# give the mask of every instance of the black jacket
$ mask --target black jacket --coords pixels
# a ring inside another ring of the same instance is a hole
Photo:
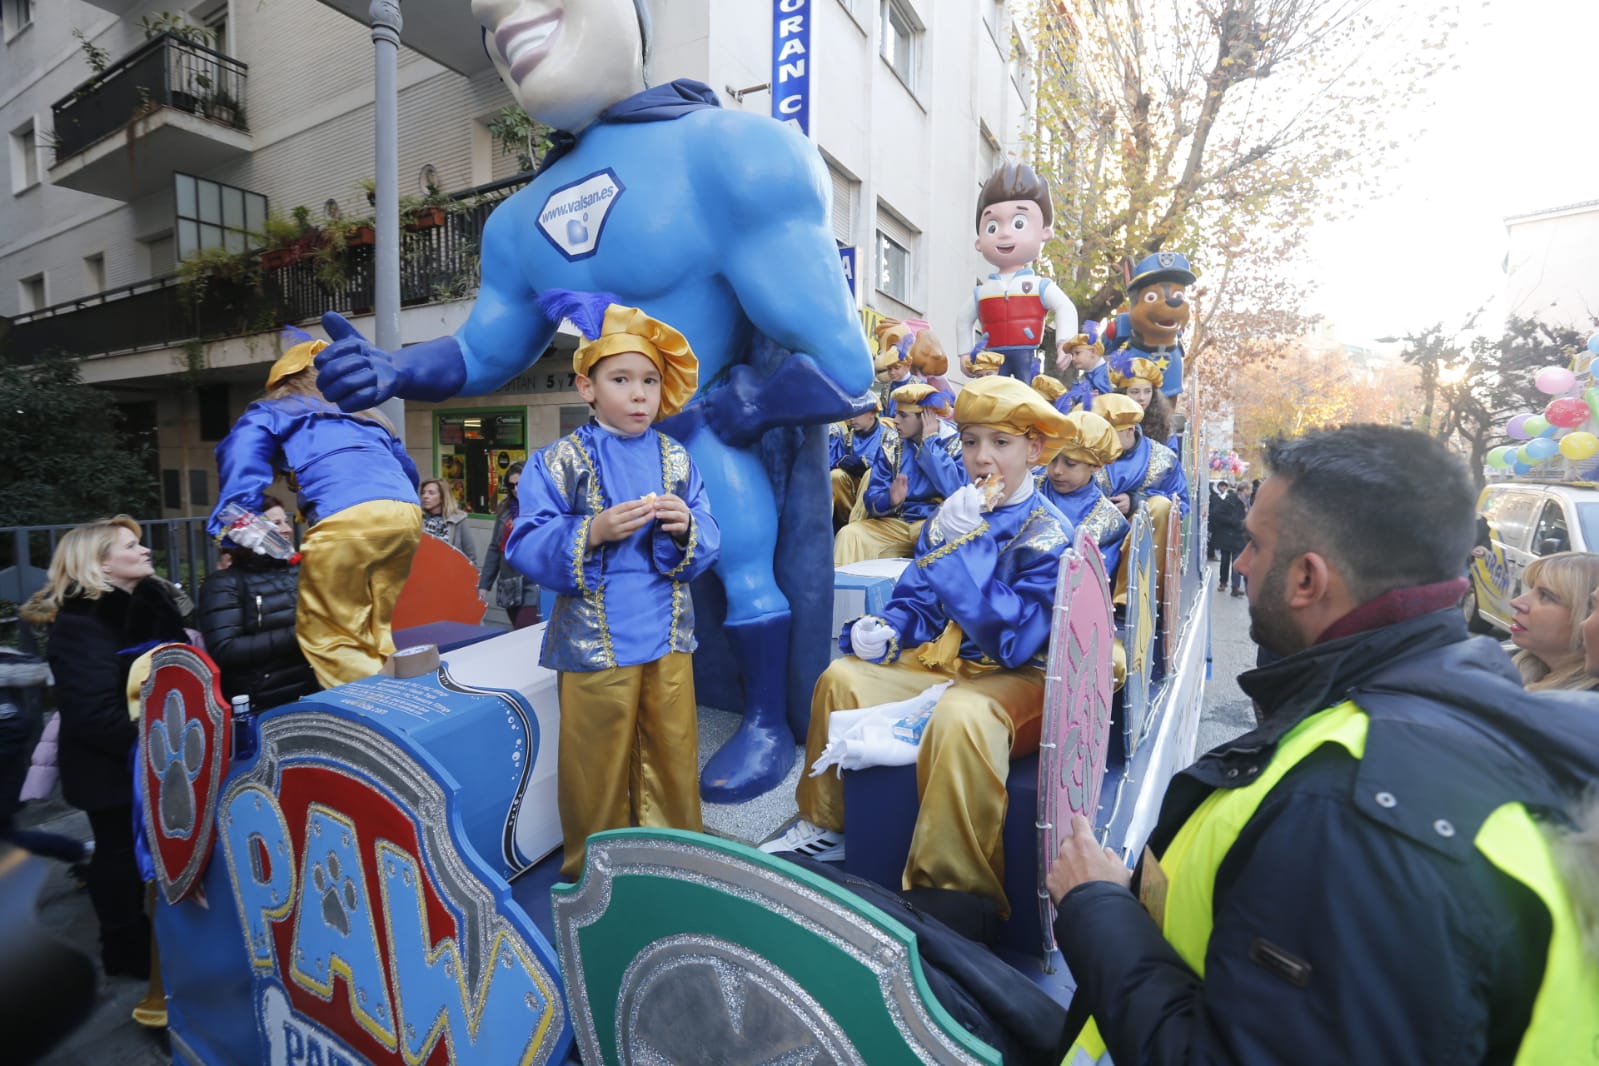
[[[1260,728],[1207,754],[1171,781],[1150,846],[1158,856],[1212,790],[1246,785],[1270,762],[1281,736],[1310,715],[1352,697],[1369,716],[1365,756],[1357,762],[1340,747],[1324,747],[1297,765],[1267,796],[1218,869],[1203,981],[1183,962],[1129,891],[1102,881],[1081,885],[1063,899],[1055,929],[1067,963],[1080,985],[1072,1021],[1092,1012],[1117,1063],[1318,1063],[1407,1064],[1510,1063],[1530,1018],[1550,933],[1548,914],[1530,891],[1501,873],[1477,852],[1472,841],[1489,812],[1516,799],[1555,823],[1599,770],[1599,696],[1526,694],[1504,651],[1487,637],[1468,638],[1459,614],[1448,609],[1328,642],[1240,676],[1240,684],[1264,711]]]
[[[1234,492],[1230,492],[1224,496],[1217,494],[1212,495],[1208,526],[1211,545],[1216,550],[1236,555],[1241,552],[1246,542],[1244,526],[1246,508],[1241,497]]]
[[[295,632],[298,571],[284,562],[239,551],[230,568],[212,572],[201,586],[199,597],[199,626],[209,655],[222,671],[221,686],[227,699],[243,694],[250,696],[253,711],[287,703],[319,689],[314,673],[303,654]]]
[[[504,558],[502,544],[508,516],[507,510],[502,507],[491,530],[480,571],[479,588],[493,594],[496,606],[509,610],[538,605],[540,592],[539,586],[525,577]]]
[[[132,804],[131,750],[139,730],[130,718],[126,690],[129,669],[136,654],[128,651],[156,641],[186,641],[180,615],[158,582],[147,577],[130,593],[114,589],[93,600],[81,598],[65,600],[50,630],[47,658],[55,678],[57,703],[61,718],[58,758],[61,785],[65,801],[84,811],[102,810]]]

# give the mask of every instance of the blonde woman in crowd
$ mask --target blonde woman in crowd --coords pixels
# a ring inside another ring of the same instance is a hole
[[[1529,691],[1552,689],[1587,690],[1599,688],[1599,678],[1589,674],[1585,664],[1582,628],[1592,595],[1599,586],[1599,553],[1565,552],[1542,557],[1529,564],[1523,574],[1523,593],[1510,602],[1515,613],[1510,637],[1519,650],[1514,660]]]

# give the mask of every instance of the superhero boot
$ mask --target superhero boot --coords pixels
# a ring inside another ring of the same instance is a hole
[[[701,774],[701,797],[708,802],[728,804],[747,801],[774,788],[784,780],[796,757],[796,746],[787,715],[786,683],[791,617],[788,611],[747,622],[726,625],[724,629],[741,666],[744,682],[745,705],[742,722],[735,734],[711,757]]]

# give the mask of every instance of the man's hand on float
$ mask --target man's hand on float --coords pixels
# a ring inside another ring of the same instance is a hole
[[[325,397],[346,411],[358,411],[375,407],[395,395],[399,377],[391,355],[371,344],[341,314],[328,312],[323,315],[323,325],[330,338],[330,345],[316,356],[315,363],[318,370],[317,386]]]
[[[902,504],[908,495],[908,476],[902,473],[897,475],[891,483],[889,489],[889,495],[890,503],[896,508]]]
[[[1100,846],[1086,818],[1078,813],[1072,816],[1067,836],[1062,842],[1057,856],[1046,875],[1046,886],[1053,903],[1058,906],[1063,897],[1078,885],[1092,881],[1108,881],[1128,888],[1131,880],[1131,872],[1112,848]]]
[[[852,477],[859,477],[865,473],[866,467],[865,461],[858,455],[851,454],[839,462],[839,468]]]

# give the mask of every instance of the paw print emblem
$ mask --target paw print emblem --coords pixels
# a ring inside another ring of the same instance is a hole
[[[160,781],[159,809],[162,829],[173,836],[187,837],[195,827],[196,807],[193,783],[204,764],[206,741],[203,728],[198,721],[185,719],[183,700],[177,691],[170,691],[164,701],[161,725],[150,733],[147,755],[151,768]]]
[[[352,878],[341,876],[341,868],[337,855],[330,850],[323,861],[313,866],[313,883],[321,896],[322,915],[325,925],[336,930],[344,937],[350,934],[350,913],[356,909],[359,899],[356,886]]]

